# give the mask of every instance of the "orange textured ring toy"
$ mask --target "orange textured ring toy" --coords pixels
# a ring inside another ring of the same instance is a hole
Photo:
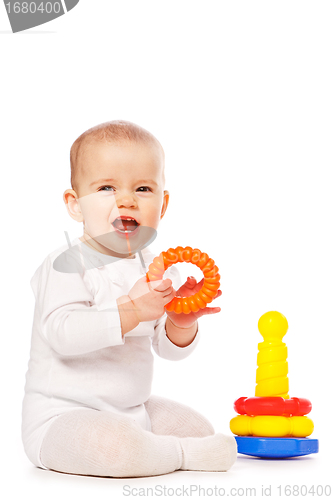
[[[210,303],[217,295],[220,284],[220,276],[218,273],[219,270],[214,261],[207,254],[202,252],[198,249],[193,249],[189,246],[185,247],[178,246],[176,249],[170,248],[166,252],[162,252],[159,256],[155,257],[153,261],[150,265],[147,274],[147,280],[150,281],[162,280],[165,271],[173,265],[179,262],[185,262],[194,264],[202,270],[204,277],[204,281],[203,285],[199,291],[193,295],[188,297],[176,297],[165,306],[166,310],[170,312],[173,311],[178,314],[183,313],[187,314],[197,311],[206,307],[207,303]]]

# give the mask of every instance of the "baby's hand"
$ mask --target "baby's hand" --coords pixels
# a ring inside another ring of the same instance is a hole
[[[147,282],[146,276],[137,281],[128,294],[128,295],[135,307],[136,313],[140,322],[145,321],[151,321],[160,318],[165,312],[164,306],[173,299],[176,293],[172,286],[172,281],[169,279]]]
[[[188,314],[183,313],[179,314],[172,312],[165,311],[173,324],[181,328],[188,328],[193,325],[198,318],[204,315],[209,314],[215,314],[221,311],[221,307],[207,307],[207,305],[204,309],[200,309],[196,312],[192,312]],[[193,295],[199,291],[202,287],[204,282],[204,277],[198,284],[195,278],[191,276],[187,278],[187,280],[179,289],[176,294],[177,296],[186,297]],[[218,290],[216,298],[221,296],[222,294],[221,290]]]

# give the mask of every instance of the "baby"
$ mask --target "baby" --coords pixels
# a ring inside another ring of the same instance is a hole
[[[181,360],[191,354],[199,341],[198,318],[203,315],[220,312],[220,307],[207,307],[195,313],[181,314],[165,311],[164,307],[175,295],[190,296],[203,286],[190,276],[182,287],[176,266],[169,267],[161,281],[147,282],[146,269],[154,257],[148,247],[168,206],[169,194],[164,188],[164,152],[156,138],[141,127],[126,121],[112,121],[88,130],[75,141],[71,149],[71,189],[65,190],[64,199],[69,215],[84,226],[83,236],[75,239],[49,255],[37,270],[31,281],[36,301],[32,335],[31,354],[27,375],[23,405],[22,437],[27,456],[38,467],[67,473],[109,477],[137,477],[163,474],[178,470],[227,471],[236,460],[237,448],[234,437],[216,433],[207,419],[187,406],[167,399],[151,395],[153,364],[152,346],[158,356],[170,360]]]

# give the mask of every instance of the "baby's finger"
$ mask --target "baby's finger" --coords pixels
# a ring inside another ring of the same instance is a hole
[[[162,292],[161,293],[163,297],[170,295],[171,293],[175,293],[173,294],[176,295],[176,292],[172,286],[169,287],[165,290]]]
[[[189,288],[194,288],[194,287],[197,283],[197,281],[195,277],[191,276],[187,278],[186,286]]]
[[[163,296],[163,300],[164,304],[165,305],[171,301],[176,295],[176,291],[172,288],[170,292],[170,293],[167,294]]]
[[[150,282],[154,290],[163,292],[165,291],[172,286],[172,281],[169,279],[165,279],[167,280],[158,281],[154,281]],[[157,284],[156,286],[154,285]]]
[[[217,313],[221,311],[221,308],[219,307],[207,307],[203,309],[202,308],[202,313],[203,315],[208,314],[213,314]]]
[[[161,280],[155,280],[153,281],[148,281],[148,286],[150,290],[155,290],[157,287],[161,285],[163,281]]]
[[[192,290],[196,285],[196,280],[195,278],[191,276],[192,277],[188,277],[187,280],[177,291],[178,292],[180,296],[186,295],[188,292],[188,290]]]

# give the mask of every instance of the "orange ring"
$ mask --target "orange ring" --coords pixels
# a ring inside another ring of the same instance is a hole
[[[214,261],[206,253],[202,253],[199,249],[193,249],[189,246],[183,247],[178,246],[176,249],[170,248],[166,252],[162,252],[159,256],[155,257],[153,261],[150,265],[146,276],[148,281],[162,280],[165,271],[171,266],[179,262],[185,262],[194,264],[201,269],[204,275],[204,282],[202,288],[196,293],[188,297],[176,297],[165,306],[166,310],[170,312],[173,311],[178,314],[183,313],[188,314],[191,312],[195,312],[206,307],[207,303],[210,303],[217,295],[220,284],[220,276],[218,273],[219,270]]]

